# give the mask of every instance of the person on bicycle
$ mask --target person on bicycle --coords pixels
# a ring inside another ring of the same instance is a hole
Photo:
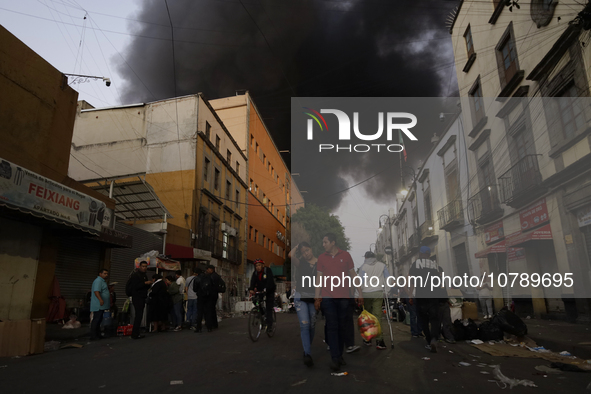
[[[253,296],[256,292],[265,292],[265,301],[266,313],[267,331],[271,332],[273,325],[273,303],[276,286],[274,280],[272,271],[269,267],[265,267],[265,262],[261,259],[256,259],[254,262],[256,268],[252,275],[249,290]]]

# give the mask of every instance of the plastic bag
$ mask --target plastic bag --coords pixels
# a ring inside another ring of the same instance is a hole
[[[377,317],[368,312],[364,309],[361,313],[358,318],[358,324],[360,332],[362,337],[365,341],[369,341],[381,334],[381,327],[379,321]]]
[[[521,337],[527,335],[527,327],[525,323],[516,315],[510,311],[505,307],[496,314],[491,321],[495,325],[505,332],[512,334],[518,337]]]
[[[499,340],[503,340],[503,332],[500,327],[496,325],[490,321],[486,321],[480,325],[479,330],[479,339],[486,341]]]

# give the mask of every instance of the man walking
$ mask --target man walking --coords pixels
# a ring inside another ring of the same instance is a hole
[[[133,272],[128,281],[128,285],[126,286],[126,292],[129,285],[133,305],[135,313],[131,339],[141,339],[145,337],[144,335],[140,335],[141,325],[148,291],[153,282],[154,281],[149,280],[146,273],[148,265],[147,261],[141,261],[138,268]]]
[[[189,325],[189,329],[195,329],[197,310],[197,294],[193,288],[193,281],[196,280],[199,269],[195,267],[191,276],[186,280],[186,284],[185,291],[187,295],[187,315],[186,319]]]
[[[322,309],[326,319],[327,329],[327,341],[330,349],[331,357],[330,368],[334,371],[338,371],[342,365],[347,365],[342,357],[345,340],[347,336],[347,325],[351,316],[350,311],[349,300],[351,289],[351,283],[357,275],[354,269],[354,263],[349,253],[338,248],[336,244],[336,235],[328,232],[323,238],[323,247],[325,252],[318,257],[317,268],[317,283],[324,284],[324,276],[328,277],[326,286],[316,287],[315,294],[315,308],[318,310]],[[331,286],[335,277],[344,279],[338,286]],[[362,305],[363,299],[360,293],[357,301]],[[346,282],[345,277],[351,278],[351,282]]]
[[[411,286],[411,291],[414,295],[417,306],[417,311],[422,330],[428,345],[426,346],[433,353],[437,353],[437,343],[440,333],[441,322],[439,316],[439,309],[440,301],[448,297],[445,288],[441,287],[435,288],[431,292],[429,277],[436,276],[441,276],[442,272],[436,262],[430,259],[431,252],[430,248],[426,246],[421,246],[419,254],[419,259],[414,262],[409,271],[409,277],[421,277],[413,284],[419,284],[418,287]]]
[[[104,311],[110,309],[110,293],[105,279],[108,277],[108,269],[101,269],[99,272],[97,277],[92,284],[91,295],[90,311],[93,312],[93,318],[91,324],[90,339],[93,340],[101,339],[101,323],[103,319]]]
[[[209,303],[209,296],[212,289],[211,279],[210,276],[205,274],[201,269],[197,269],[197,275],[192,282],[193,291],[197,294],[197,315],[196,320],[195,333],[201,333],[202,327],[202,321],[205,316],[206,327],[208,332],[212,332],[213,326],[211,320],[211,314],[208,313],[207,306]]]
[[[367,286],[363,288],[363,296],[365,309],[380,321],[383,314],[382,307],[384,296],[384,291],[387,279],[390,275],[385,264],[376,260],[374,252],[369,251],[365,253],[365,260],[358,273],[361,278],[367,278]],[[376,349],[381,350],[387,349],[383,339],[383,332],[376,337]],[[367,346],[371,345],[371,341],[363,341]],[[379,279],[377,282],[373,280],[374,277]],[[371,286],[372,282],[376,286]]]
[[[210,278],[212,286],[212,292],[210,295],[209,293],[207,309],[210,314],[210,320],[214,329],[218,329],[218,322],[217,318],[216,307],[219,296],[219,288],[221,277],[215,270],[215,266],[209,265],[206,269],[206,273]]]

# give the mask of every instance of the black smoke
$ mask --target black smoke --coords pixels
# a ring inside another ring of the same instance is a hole
[[[411,1],[361,0],[356,1],[316,0],[293,1],[257,0],[169,0],[168,4],[174,29],[175,70],[173,67],[173,55],[168,15],[164,0],[143,1],[143,7],[135,19],[152,23],[135,23],[129,27],[137,36],[130,43],[124,55],[126,62],[119,62],[118,69],[125,79],[124,100],[128,103],[149,101],[201,92],[211,99],[234,95],[237,90],[249,90],[280,150],[290,148],[290,100],[292,96],[306,97],[437,97],[453,95],[457,91],[450,36],[444,22],[457,2],[442,0]],[[340,190],[347,185],[343,178],[345,174],[356,182],[381,172],[384,163],[379,160],[365,160],[355,164],[330,169],[340,176],[335,179],[322,179],[317,172],[303,173],[296,180],[301,190],[315,190],[305,198],[330,208],[336,208],[345,194],[338,194],[328,199],[324,197]],[[378,201],[386,201],[401,184],[390,176],[387,180],[379,176],[362,185]],[[408,146],[409,163],[415,167],[430,148],[428,136],[425,142]],[[398,173],[398,163],[388,163]],[[284,156],[289,165],[290,156]]]

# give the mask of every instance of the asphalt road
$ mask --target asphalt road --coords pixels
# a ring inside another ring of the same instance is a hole
[[[342,369],[350,374],[342,377],[331,376],[329,367],[330,357],[322,340],[324,320],[319,320],[316,327],[317,336],[313,345],[314,368],[306,368],[302,362],[302,352],[297,317],[292,314],[279,314],[276,337],[269,338],[265,335],[255,344],[247,336],[247,320],[243,318],[227,319],[220,323],[220,328],[214,332],[197,334],[189,331],[148,334],[145,339],[113,338],[90,343],[84,340],[77,341],[86,346],[78,349],[64,349],[39,355],[19,358],[0,358],[0,392],[7,393],[162,393],[301,393],[305,392],[374,393],[392,392],[443,393],[477,392],[481,394],[498,393],[502,388],[494,380],[491,367],[477,367],[478,363],[501,366],[502,373],[511,378],[532,380],[538,387],[514,387],[511,392],[551,393],[558,392],[584,393],[591,380],[591,374],[566,372],[560,375],[542,376],[533,368],[537,365],[549,365],[543,360],[535,359],[492,357],[466,344],[441,344],[439,353],[431,354],[424,347],[424,339],[410,339],[408,328],[400,324],[394,325],[395,349],[378,351],[373,347],[364,347],[358,352],[344,356],[348,364]],[[457,364],[462,361],[472,365],[464,367]],[[182,385],[171,385],[171,381],[180,381]]]

